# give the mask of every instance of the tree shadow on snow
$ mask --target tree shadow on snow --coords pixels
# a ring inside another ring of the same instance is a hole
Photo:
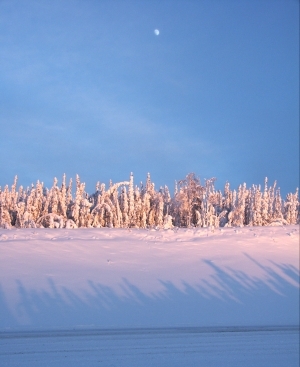
[[[15,326],[16,325],[16,321],[15,318],[11,312],[5,296],[5,294],[1,285],[0,283],[0,327],[5,329],[9,329],[11,326]]]
[[[13,327],[17,328],[23,325],[31,328],[55,328],[88,327],[106,328],[111,327],[150,327],[205,326],[266,325],[299,325],[299,270],[289,265],[270,262],[272,266],[265,266],[245,253],[247,258],[263,271],[263,277],[251,277],[242,271],[229,268],[222,268],[208,260],[204,260],[205,264],[210,267],[214,274],[208,279],[199,280],[199,284],[195,287],[183,281],[180,289],[170,281],[159,280],[164,289],[160,293],[148,295],[125,278],[120,285],[121,292],[117,292],[112,288],[92,280],[87,280],[87,285],[83,291],[69,289],[63,286],[58,287],[52,279],[48,279],[49,285],[47,289],[29,289],[24,286],[21,280],[17,280],[19,300],[13,315],[6,302],[4,292],[0,289],[0,328]]]

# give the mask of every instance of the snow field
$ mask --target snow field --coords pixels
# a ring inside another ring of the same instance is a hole
[[[50,367],[62,366],[67,367],[91,366],[148,367],[153,366],[160,367],[171,366],[178,367],[187,366],[228,367],[241,366],[246,367],[250,366],[263,367],[269,366],[276,367],[288,366],[293,367],[299,366],[299,330],[294,328],[260,328],[236,329],[228,328],[220,329],[208,328],[204,330],[200,328],[180,329],[172,328],[170,329],[131,329],[55,332],[7,333],[0,333],[0,363],[2,367],[39,367],[43,365]]]
[[[68,329],[95,328],[213,326],[232,326],[299,325],[299,226],[218,228],[213,231],[206,228],[169,230],[115,229],[24,229],[0,230],[0,330],[17,330]]]

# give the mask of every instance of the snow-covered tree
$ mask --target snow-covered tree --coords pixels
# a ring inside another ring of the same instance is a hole
[[[284,217],[288,224],[294,224],[299,223],[299,206],[298,187],[293,195],[292,193],[287,194],[286,201],[284,205]]]
[[[216,191],[214,186],[215,178],[205,180],[205,186],[201,185],[200,179],[192,173],[176,183],[174,196],[172,198],[167,187],[161,187],[157,192],[148,172],[145,185],[141,183],[140,187],[135,186],[132,172],[129,180],[113,184],[111,180],[107,191],[104,183],[97,182],[95,193],[88,195],[85,191],[85,184],[81,182],[77,174],[76,179],[76,191],[74,200],[72,194],[72,178],[66,186],[66,176],[63,175],[61,187],[55,177],[51,189],[45,188],[42,182],[37,181],[36,185],[32,185],[26,189],[21,186],[17,190],[17,175],[10,190],[7,184],[2,191],[0,187],[0,228],[7,228],[13,227],[24,228],[44,227],[51,228],[103,227],[127,228],[134,227],[139,228],[154,227],[158,228],[187,227],[205,227],[257,225],[294,224],[299,223],[299,211],[300,213],[298,190],[294,193],[289,193],[284,201],[281,197],[279,188],[276,189],[276,181],[270,188],[266,178],[263,193],[260,186],[254,186],[247,188],[245,183],[239,186],[237,191],[231,190],[228,181],[225,185],[224,191]]]

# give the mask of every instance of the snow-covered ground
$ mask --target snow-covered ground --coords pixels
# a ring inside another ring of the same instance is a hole
[[[53,332],[19,333],[0,335],[0,366],[5,367],[18,367],[22,366],[35,367],[45,366],[50,367],[108,366],[129,367],[180,367],[184,366],[225,367],[299,367],[299,337],[298,330],[294,328],[252,328],[233,330],[235,329],[180,329],[172,328],[170,329],[135,329]]]
[[[231,365],[234,359],[242,365],[243,355],[255,366],[282,365],[296,366],[299,354],[299,226],[252,227],[212,229],[147,230],[103,229],[22,229],[0,230],[0,365],[14,366],[24,357],[31,366],[35,365],[32,360],[41,361],[46,356],[50,366],[54,366],[56,358],[64,358],[64,351],[70,357],[65,365],[79,366],[85,353],[90,350],[94,358],[89,365],[98,365],[97,361],[102,360],[104,366],[113,363],[111,354],[123,361],[114,365],[152,365],[161,366],[164,358],[171,358],[176,348],[178,365],[183,365],[183,357],[189,358],[187,365],[197,365],[201,361],[207,366],[216,366],[215,361],[227,350],[223,365]],[[63,334],[63,329],[75,333],[73,337]],[[137,364],[130,359],[138,360],[143,361],[144,356],[148,362]],[[245,327],[236,333],[234,327]],[[267,355],[269,359],[267,363],[262,362]]]

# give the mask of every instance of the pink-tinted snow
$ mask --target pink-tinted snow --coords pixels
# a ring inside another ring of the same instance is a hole
[[[253,227],[212,229],[149,230],[103,229],[22,229],[0,230],[0,330],[9,330],[45,328],[61,329],[67,328],[154,327],[199,326],[270,325],[299,325],[299,226],[280,226],[275,227]]]

